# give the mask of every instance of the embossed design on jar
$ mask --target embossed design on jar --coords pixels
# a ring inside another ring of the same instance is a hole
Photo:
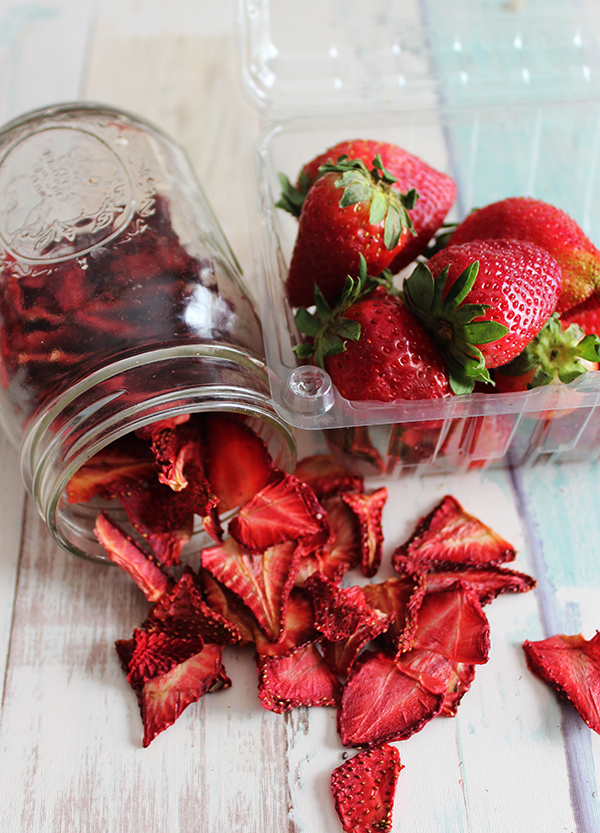
[[[127,170],[112,149],[97,137],[85,131],[71,128],[49,128],[26,137],[11,148],[0,164],[0,235],[9,252],[18,257],[37,262],[61,260],[76,255],[80,256],[117,235],[129,221],[133,212],[132,186]]]

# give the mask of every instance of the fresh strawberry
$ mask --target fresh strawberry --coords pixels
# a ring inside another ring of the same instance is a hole
[[[336,706],[339,702],[341,691],[340,683],[325,662],[316,644],[310,643],[281,656],[266,656],[257,654],[256,661],[259,677],[259,697],[264,708],[280,714],[297,706]]]
[[[300,358],[312,357],[316,364],[326,369],[341,395],[350,400],[393,401],[399,399],[427,399],[444,397],[452,395],[444,362],[433,341],[416,318],[398,298],[387,293],[383,287],[374,288],[362,261],[357,279],[348,278],[339,306],[332,310],[319,292],[315,291],[317,309],[314,315],[305,309],[298,310],[296,321],[300,330],[311,337],[312,341],[298,346],[295,351]]]
[[[532,642],[527,639],[523,645],[529,669],[535,674],[572,702],[582,718],[592,730],[600,734],[600,632],[598,632],[588,641],[581,634],[573,635],[555,635],[543,640]]]
[[[341,155],[336,161],[322,165],[319,177],[309,190],[300,213],[298,231],[290,263],[286,284],[288,300],[293,307],[306,306],[312,304],[313,288],[315,281],[328,302],[334,303],[342,293],[346,276],[357,271],[361,254],[365,259],[369,269],[375,274],[381,273],[406,243],[412,231],[412,225],[407,209],[413,207],[416,196],[414,190],[405,195],[391,185],[397,181],[383,166],[379,157],[375,156],[369,162],[370,168],[360,159],[351,160]]]
[[[542,329],[526,346],[522,353],[506,365],[496,368],[494,379],[497,392],[526,390],[554,383],[568,383],[590,370],[597,370],[600,357],[600,338],[595,334],[585,335],[583,329],[575,323],[563,328],[557,313],[554,313]]]
[[[514,239],[532,242],[543,248],[553,256],[560,266],[562,281],[562,290],[557,303],[557,311],[563,312],[580,303],[595,291],[600,290],[600,251],[594,246],[574,220],[562,210],[542,201],[528,197],[511,197],[475,210],[469,214],[455,230],[450,240],[450,245],[456,245],[479,239]]]
[[[454,497],[446,495],[438,505],[426,516],[420,519],[411,537],[403,544],[396,548],[392,556],[393,567],[400,573],[425,573],[433,569],[455,569],[465,567],[485,567],[512,560],[516,557],[515,549],[497,533],[473,516],[466,512]]]
[[[383,833],[392,829],[392,818],[395,790],[399,775],[403,767],[397,748],[386,743],[375,748],[363,751],[346,761],[334,770],[331,777],[331,787],[338,816],[346,833]]]
[[[358,159],[369,165],[376,156],[380,157],[384,166],[398,181],[392,186],[404,193],[413,189],[417,192],[418,198],[413,208],[408,209],[415,233],[408,238],[406,243],[394,257],[390,265],[392,273],[398,272],[425,251],[428,243],[441,226],[456,197],[456,186],[451,177],[431,167],[418,157],[393,144],[368,140],[349,140],[337,144],[306,164],[300,173],[296,189],[291,189],[286,180],[282,178],[283,196],[279,206],[298,217],[307,192],[320,174],[320,167],[344,154],[353,159]]]
[[[576,324],[581,327],[586,335],[595,334],[600,336],[600,290],[589,296],[586,300],[561,314],[561,323],[567,327],[571,324]]]
[[[522,352],[527,343],[539,332],[555,309],[561,286],[560,268],[552,256],[540,247],[528,242],[508,240],[473,241],[443,249],[432,257],[426,266],[420,263],[404,283],[404,297],[409,307],[430,333],[449,365],[451,385],[456,393],[472,392],[476,381],[490,382],[489,369],[506,364]]]

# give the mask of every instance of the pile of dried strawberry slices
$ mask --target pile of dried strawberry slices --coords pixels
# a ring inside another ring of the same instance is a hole
[[[298,707],[335,708],[341,745],[360,750],[332,772],[331,787],[337,813],[345,830],[376,831],[390,829],[396,782],[402,767],[396,742],[412,737],[438,715],[453,716],[472,683],[478,666],[488,661],[491,634],[484,607],[503,592],[527,592],[535,586],[534,578],[506,566],[516,555],[514,547],[448,495],[418,522],[411,537],[392,552],[393,577],[378,581],[383,542],[382,517],[388,494],[385,487],[367,490],[363,478],[342,468],[330,455],[318,454],[301,459],[293,475],[276,468],[265,445],[241,414],[205,413],[164,420],[107,446],[78,471],[68,486],[68,498],[75,503],[98,497],[120,504],[128,520],[121,524],[106,510],[99,511],[94,531],[110,560],[121,567],[141,589],[149,603],[147,615],[130,637],[116,642],[117,655],[139,702],[146,747],[200,697],[232,686],[223,662],[224,650],[254,646],[258,697],[264,708],[279,714]],[[588,707],[600,673],[598,649],[579,636],[525,644],[530,668],[570,698],[593,729],[599,723]],[[199,518],[214,542],[199,553],[187,554],[185,547]],[[589,692],[574,671],[575,667],[590,670]]]

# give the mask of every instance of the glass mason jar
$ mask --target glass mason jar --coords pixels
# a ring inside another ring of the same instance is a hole
[[[201,411],[239,412],[266,443],[276,465],[289,470],[295,463],[295,437],[271,405],[260,323],[234,257],[182,150],[158,129],[126,113],[100,105],[72,103],[36,111],[9,123],[0,133],[0,418],[7,434],[20,451],[22,476],[52,536],[71,553],[90,558],[104,557],[92,531],[98,508],[92,504],[69,504],[64,489],[76,470],[97,451],[124,435],[160,419]],[[202,543],[201,527],[190,544]]]

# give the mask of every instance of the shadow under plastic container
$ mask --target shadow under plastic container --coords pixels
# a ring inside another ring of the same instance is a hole
[[[528,195],[556,205],[571,215],[595,243],[600,242],[600,204],[598,193],[600,134],[600,54],[583,16],[598,13],[590,3],[571,11],[554,0],[476,8],[467,3],[445,4],[440,0],[346,5],[336,0],[304,5],[292,37],[279,4],[242,2],[240,6],[242,72],[247,90],[265,119],[265,131],[257,147],[260,307],[274,406],[283,419],[301,429],[323,431],[330,448],[345,464],[366,473],[440,472],[503,464],[526,466],[538,463],[596,459],[600,454],[600,372],[594,371],[567,386],[554,386],[516,394],[474,394],[438,401],[350,402],[339,395],[326,372],[307,366],[299,367],[292,347],[301,341],[283,288],[297,230],[297,220],[274,206],[280,194],[278,171],[294,179],[304,163],[341,140],[367,138],[395,143],[455,178],[459,195],[447,220],[459,221],[472,209],[509,196]],[[301,18],[319,14],[324,24],[313,38]]]

